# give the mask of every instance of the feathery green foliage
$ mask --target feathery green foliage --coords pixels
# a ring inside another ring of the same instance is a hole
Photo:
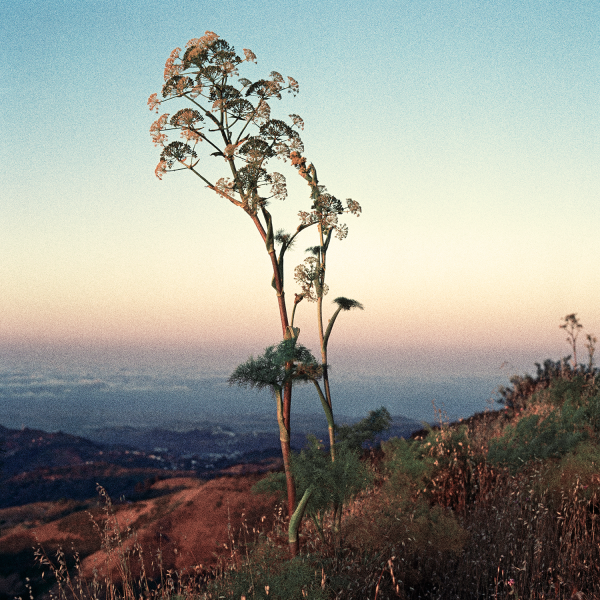
[[[321,585],[321,574],[314,566],[307,557],[297,557],[288,561],[284,551],[266,537],[261,536],[257,542],[249,544],[246,554],[238,568],[227,573],[223,579],[217,579],[208,586],[209,598],[251,598],[255,600],[284,600],[308,598],[316,600],[325,600],[329,597]]]
[[[391,419],[387,408],[383,407],[370,413],[367,417],[352,425],[344,425],[339,428],[340,433],[336,447],[336,460],[332,461],[321,443],[313,436],[308,436],[308,446],[300,452],[292,455],[292,469],[296,480],[298,495],[302,496],[308,488],[314,487],[307,509],[307,514],[312,515],[317,511],[323,511],[337,503],[342,505],[359,490],[370,482],[370,476],[359,456],[363,443],[375,440],[375,436],[389,428]],[[281,473],[272,473],[257,483],[252,490],[257,493],[283,493],[285,481]]]
[[[490,441],[488,459],[491,464],[508,466],[512,473],[524,468],[528,462],[538,459],[559,458],[573,450],[583,441],[597,436],[600,431],[600,390],[595,382],[586,381],[583,376],[576,376],[572,379],[555,379],[547,388],[532,395],[530,403],[532,407],[541,410],[546,406],[546,414],[531,414],[524,416],[515,423],[508,425],[501,437]]]
[[[298,527],[304,515],[309,516],[313,521],[321,537],[325,539],[324,528],[324,520],[328,510],[333,509],[334,533],[339,530],[343,506],[359,492],[372,483],[372,474],[360,458],[363,443],[374,439],[377,434],[389,428],[391,418],[387,410],[383,407],[369,413],[368,417],[353,425],[342,425],[342,432],[335,445],[335,460],[331,461],[331,455],[314,436],[308,436],[308,445],[299,453],[292,453],[292,470],[297,487],[297,495],[305,501],[301,506],[294,522],[294,528]],[[281,498],[284,491],[285,481],[280,473],[273,473],[255,485],[252,490],[257,493],[279,493]]]
[[[314,436],[309,436],[308,445],[298,454],[293,454],[292,465],[300,496],[309,488],[313,489],[306,510],[306,514],[313,518],[335,505],[341,507],[351,498],[368,485],[372,479],[366,466],[359,458],[359,453],[357,449],[343,443],[337,444],[335,461],[331,461],[329,454]]]
[[[364,311],[364,306],[359,302],[355,300],[342,297],[338,297],[334,299],[334,303],[336,303],[341,310],[349,311],[354,308],[357,308]]]
[[[488,459],[491,464],[507,466],[513,474],[525,467],[532,461],[538,459],[559,458],[577,446],[585,437],[584,433],[575,429],[572,411],[554,411],[543,420],[539,415],[530,415],[519,420],[515,426],[509,425],[501,439],[491,441],[488,455]]]
[[[281,387],[288,378],[295,381],[306,381],[319,376],[320,372],[316,359],[307,348],[297,343],[295,337],[281,342],[276,346],[269,346],[259,358],[250,357],[245,363],[238,366],[229,378],[229,384],[258,389]],[[293,367],[285,369],[287,364]]]

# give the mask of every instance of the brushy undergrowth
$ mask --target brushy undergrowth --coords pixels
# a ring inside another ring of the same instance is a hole
[[[290,561],[287,554],[286,523],[281,510],[269,530],[232,532],[226,561],[211,572],[163,573],[160,578],[150,578],[132,566],[141,549],[134,544],[126,554],[118,531],[110,528],[109,505],[102,534],[105,550],[119,565],[120,580],[83,582],[77,579],[77,565],[65,564],[64,555],[53,562],[40,553],[40,560],[53,571],[60,584],[52,589],[57,600],[90,600],[130,598],[259,599],[359,600],[396,598],[413,599],[600,599],[600,387],[595,369],[546,361],[536,377],[515,378],[512,390],[502,389],[503,410],[473,417],[465,422],[431,427],[409,440],[393,439],[359,458],[356,447],[340,445],[335,465],[330,462],[328,451],[313,440],[295,460],[300,490],[316,481],[318,486],[301,529],[302,555]],[[277,473],[262,485],[279,486]]]

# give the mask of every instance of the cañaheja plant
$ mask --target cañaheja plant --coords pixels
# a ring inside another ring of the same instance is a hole
[[[298,302],[304,298],[312,302],[316,302],[317,324],[321,354],[321,368],[323,383],[323,390],[317,378],[312,379],[315,388],[322,405],[328,424],[330,457],[333,463],[336,458],[336,431],[328,369],[328,344],[333,327],[340,312],[357,308],[364,310],[362,304],[355,300],[339,297],[333,301],[338,305],[325,330],[323,322],[323,297],[328,293],[328,286],[325,281],[326,277],[327,253],[333,234],[341,241],[349,234],[347,225],[339,223],[338,216],[345,213],[351,213],[359,216],[362,210],[359,203],[351,199],[347,199],[345,208],[340,200],[327,192],[325,187],[319,184],[315,166],[311,163],[307,166],[305,157],[301,157],[297,152],[292,152],[291,158],[299,173],[307,182],[311,190],[312,207],[310,212],[302,212],[301,216],[305,225],[316,224],[320,244],[306,250],[312,254],[295,268],[295,278],[302,288],[302,293],[296,297],[292,322]],[[334,533],[338,533],[338,526],[340,522],[342,506],[333,495]],[[308,502],[319,485],[307,486],[303,495],[303,500]]]
[[[567,334],[567,338],[566,339],[573,351],[573,356],[572,360],[573,368],[576,369],[578,365],[577,360],[577,340],[579,333],[583,326],[577,318],[576,313],[571,313],[563,318],[564,323],[559,326],[560,328],[565,330]]]
[[[289,323],[284,292],[284,255],[300,231],[318,222],[307,213],[300,213],[301,221],[293,234],[276,231],[271,213],[267,208],[269,199],[284,200],[287,195],[286,180],[282,174],[268,169],[270,160],[276,158],[295,161],[304,148],[298,130],[303,128],[303,120],[293,113],[289,122],[271,117],[271,102],[282,97],[282,92],[298,94],[298,83],[289,76],[286,82],[282,75],[273,71],[267,79],[250,80],[239,75],[239,68],[243,63],[256,61],[253,51],[244,48],[244,59],[235,53],[235,49],[213,32],[206,32],[204,36],[189,41],[183,54],[180,48],[173,50],[166,63],[161,98],[155,92],[148,100],[149,110],[156,110],[167,101],[184,101],[185,106],[171,115],[164,112],[150,127],[153,143],[162,149],[155,173],[160,180],[168,171],[189,170],[217,195],[245,212],[256,228],[265,246],[272,270],[272,285],[276,292],[283,339],[297,337],[298,331]],[[292,391],[292,377],[288,375],[283,382],[282,397],[282,421],[287,432],[285,440],[289,440]],[[214,165],[211,160],[201,163],[197,150],[204,146],[206,154],[225,162],[226,176],[214,181],[209,174]],[[289,516],[295,511],[295,487],[291,473],[286,469]],[[282,451],[285,466],[289,464],[290,444],[282,439]],[[167,132],[178,131],[183,141],[168,141]],[[293,370],[290,363],[285,365],[286,372]]]
[[[302,264],[295,268],[295,280],[301,285],[302,294],[296,296],[296,304],[303,298],[317,304],[317,319],[322,365],[323,391],[317,379],[313,380],[318,395],[321,401],[328,423],[331,458],[335,461],[335,426],[328,370],[328,357],[327,352],[329,339],[337,317],[342,310],[347,311],[355,308],[364,309],[360,302],[339,296],[333,301],[338,305],[325,330],[323,322],[323,297],[329,291],[326,282],[327,253],[333,234],[342,241],[348,235],[348,226],[339,222],[338,215],[349,213],[359,216],[362,211],[360,204],[352,199],[347,199],[345,208],[340,200],[327,192],[325,186],[319,184],[316,169],[313,163],[306,165],[306,158],[301,156],[296,150],[290,154],[292,163],[307,182],[311,190],[312,207],[310,212],[301,212],[302,223],[306,226],[317,224],[319,244],[306,250],[313,255],[307,257]]]
[[[334,526],[332,530],[334,546],[339,532],[342,509],[347,502],[360,491],[366,488],[373,480],[372,474],[360,457],[360,449],[348,443],[338,442],[336,460],[332,461],[320,442],[313,436],[309,436],[307,446],[298,454],[293,454],[292,462],[294,474],[302,497],[306,504],[305,512],[313,521],[322,541],[325,541],[325,532],[324,519],[329,510],[334,506],[333,519]]]

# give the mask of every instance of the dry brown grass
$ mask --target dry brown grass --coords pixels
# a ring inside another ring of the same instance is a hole
[[[144,552],[141,540],[106,517],[102,532],[105,541],[103,552],[112,559],[112,574],[85,579],[81,565],[73,567],[74,581],[67,585],[66,570],[62,570],[63,585],[53,591],[58,598],[85,600],[147,597],[242,598],[256,598],[313,597],[349,600],[369,598],[506,599],[518,598],[563,600],[600,598],[600,534],[597,515],[600,497],[589,486],[597,486],[598,472],[590,468],[578,479],[576,462],[559,477],[559,461],[552,465],[539,463],[515,476],[501,469],[481,471],[480,482],[483,492],[459,511],[444,507],[418,489],[406,478],[381,474],[376,486],[360,494],[345,510],[341,543],[323,540],[309,521],[301,529],[305,555],[297,569],[306,579],[291,580],[286,574],[285,523],[282,517],[258,520],[253,527],[241,512],[236,527],[230,525],[229,534],[222,547],[220,567],[210,570],[196,563],[186,568],[167,569],[159,553],[151,557],[159,576],[144,568]],[[177,525],[171,520],[167,524],[175,537]],[[177,509],[192,508],[184,502]]]

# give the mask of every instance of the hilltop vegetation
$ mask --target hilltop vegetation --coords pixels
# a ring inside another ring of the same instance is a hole
[[[409,439],[391,439],[376,449],[363,452],[359,469],[351,447],[339,454],[335,486],[328,490],[327,478],[321,478],[320,502],[309,508],[301,532],[302,554],[290,561],[287,555],[286,525],[283,517],[233,530],[218,568],[184,572],[164,571],[160,588],[150,577],[108,582],[117,598],[145,594],[168,597],[271,599],[314,598],[332,599],[397,598],[522,598],[549,599],[594,598],[600,596],[599,496],[600,484],[600,381],[597,368],[569,363],[566,359],[539,365],[535,376],[514,377],[509,387],[500,390],[501,410],[478,414],[462,422],[449,424],[439,410],[439,425],[422,430]],[[313,441],[302,458],[296,454],[299,478],[302,482],[302,460],[311,460],[325,468],[329,462],[318,458],[329,451]],[[78,598],[99,597],[92,586],[74,594]],[[62,572],[63,596],[70,596],[66,574]],[[340,518],[326,498],[336,495]],[[340,496],[340,485],[351,483]]]

